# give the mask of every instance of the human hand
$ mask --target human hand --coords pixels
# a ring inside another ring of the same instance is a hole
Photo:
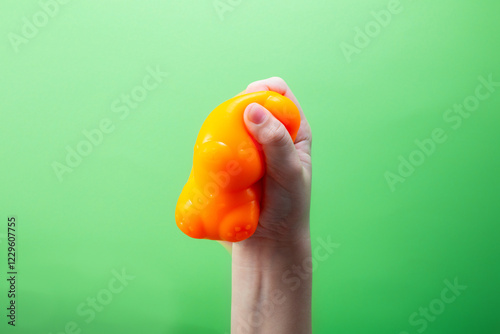
[[[273,77],[250,84],[244,93],[272,90],[289,98],[298,106],[301,117],[301,123],[294,143],[284,126],[265,108],[255,103],[249,105],[244,112],[244,122],[250,134],[261,147],[265,160],[266,172],[262,181],[263,190],[259,223],[254,234],[247,239],[232,244],[232,298],[231,323],[232,333],[297,333],[306,334],[311,333],[311,312],[312,270],[303,273],[298,285],[291,288],[287,277],[298,264],[303,264],[311,255],[309,220],[312,169],[311,160],[311,129],[297,100],[282,78]],[[226,243],[226,247],[230,248],[230,243]]]
[[[296,98],[284,80],[277,77],[267,79],[251,83],[242,94],[264,91],[273,91],[283,95],[293,101],[299,109],[301,117],[301,124],[296,139],[294,143],[284,126],[264,107],[256,103],[251,104],[245,109],[244,120],[248,131],[260,146],[265,156],[266,173],[263,179],[263,191],[259,224],[253,236],[237,244],[243,245],[262,244],[273,244],[283,246],[309,236],[309,217],[311,190],[312,167],[311,162],[311,146],[312,138],[311,129]],[[226,242],[220,242],[231,251],[232,243]]]

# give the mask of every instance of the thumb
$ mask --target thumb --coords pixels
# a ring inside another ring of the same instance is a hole
[[[279,183],[284,184],[288,183],[302,171],[302,166],[291,137],[283,124],[273,116],[271,112],[259,104],[253,103],[245,108],[244,117],[245,125],[250,133],[254,138],[262,147],[266,162],[266,170],[269,175],[276,179]]]

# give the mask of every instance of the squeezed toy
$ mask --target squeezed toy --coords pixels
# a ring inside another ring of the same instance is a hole
[[[194,147],[193,166],[187,182],[181,193],[176,206],[175,217],[177,225],[181,231],[193,238],[231,241],[236,242],[246,239],[254,233],[258,225],[262,187],[262,179],[265,173],[265,160],[260,146],[247,131],[243,116],[245,108],[254,101],[268,109],[285,127],[294,142],[300,125],[300,114],[298,108],[290,99],[276,92],[263,91],[237,96],[223,103],[213,110],[206,119],[201,128]]]

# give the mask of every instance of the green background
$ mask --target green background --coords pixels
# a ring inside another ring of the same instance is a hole
[[[499,200],[500,86],[456,130],[443,117],[448,109],[474,94],[480,76],[500,81],[499,1],[401,1],[402,9],[368,44],[348,60],[341,48],[342,43],[354,44],[356,26],[362,29],[374,19],[371,12],[386,9],[390,1],[232,1],[231,10],[218,14],[213,1],[69,1],[16,51],[10,33],[21,35],[24,23],[42,10],[37,1],[3,0],[0,6],[0,263],[1,333],[60,333],[73,320],[84,333],[230,333],[230,256],[218,243],[187,238],[174,224],[175,203],[190,170],[194,140],[205,117],[216,106],[244,89],[250,82],[272,76],[283,76],[298,98],[313,130],[313,187],[311,221],[313,249],[328,238],[341,245],[323,261],[318,260],[314,272],[313,321],[314,333],[500,333]],[[18,216],[18,315],[16,328],[6,326],[6,223],[8,215]],[[85,138],[81,131],[94,129],[108,117],[115,128],[60,183],[52,165],[65,160],[68,146],[74,148]],[[448,137],[413,173],[391,190],[384,173],[397,173],[400,155],[407,159],[418,148],[414,141],[428,139],[435,128],[442,128]],[[123,119],[111,109],[114,101],[141,84],[149,66],[168,73],[163,82]],[[136,277],[88,323],[76,312],[79,305],[107,288],[115,269]],[[468,287],[424,328],[408,320],[420,308],[437,307],[446,280]]]

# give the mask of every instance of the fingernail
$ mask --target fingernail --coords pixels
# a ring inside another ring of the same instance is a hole
[[[259,124],[263,123],[267,115],[266,114],[261,106],[255,103],[251,104],[248,111],[248,116],[247,114],[249,121],[250,121],[255,124]]]

